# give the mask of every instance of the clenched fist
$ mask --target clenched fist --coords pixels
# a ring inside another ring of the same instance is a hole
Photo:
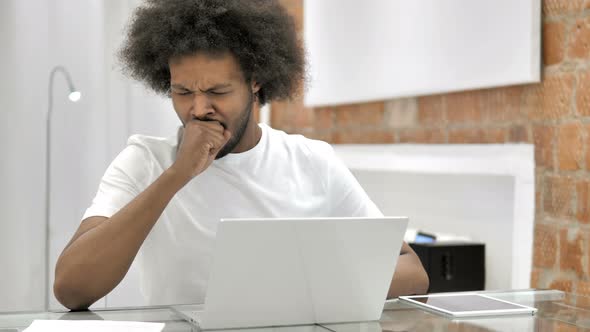
[[[177,152],[176,160],[172,166],[175,170],[191,179],[201,173],[209,167],[219,152],[229,140],[232,134],[217,121],[204,121],[196,119],[192,119],[186,123],[184,127],[179,134],[180,140]]]

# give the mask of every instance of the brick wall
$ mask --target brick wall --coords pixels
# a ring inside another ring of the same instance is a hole
[[[590,176],[590,29],[590,0],[543,0],[543,83],[508,87],[332,107],[304,108],[301,99],[285,103],[272,103],[271,126],[293,133],[299,133],[333,143],[497,143],[520,142],[533,143],[535,147],[536,177],[536,211],[532,283],[533,287],[551,287],[590,296]],[[283,0],[284,5],[292,12],[301,29],[303,8],[301,0]]]

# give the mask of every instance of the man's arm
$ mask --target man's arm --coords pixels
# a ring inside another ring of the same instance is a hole
[[[389,290],[387,298],[394,298],[401,295],[424,294],[427,292],[429,285],[429,279],[419,258],[409,245],[404,241],[402,247],[393,278]]]
[[[66,307],[74,310],[85,309],[112,290],[123,278],[127,272],[141,245],[166,206],[177,191],[183,186],[185,181],[170,169],[126,206],[110,218],[100,217],[91,217],[84,220],[70,242],[63,251],[56,264],[54,288],[54,293],[57,299]]]
[[[85,309],[112,290],[123,279],[146,237],[174,195],[187,183],[210,165],[219,151],[230,138],[230,133],[217,122],[192,121],[185,128],[183,139],[178,151],[175,163],[141,193],[119,211],[109,218],[103,217],[90,217],[83,221],[75,234],[63,251],[56,264],[54,290],[55,297],[67,308],[75,310]]]

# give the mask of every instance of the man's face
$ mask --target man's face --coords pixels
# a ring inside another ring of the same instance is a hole
[[[171,95],[174,108],[183,125],[195,118],[202,121],[217,121],[233,135],[217,156],[217,160],[233,151],[240,141],[251,118],[251,112],[254,100],[253,94],[259,90],[255,83],[247,84],[238,63],[230,53],[211,55],[201,53],[174,59],[169,62],[171,78]]]

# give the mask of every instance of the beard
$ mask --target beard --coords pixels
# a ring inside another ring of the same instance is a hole
[[[223,147],[216,156],[216,160],[224,157],[228,154],[232,152],[239,143],[244,135],[245,131],[250,120],[251,114],[253,107],[253,95],[250,93],[248,102],[245,108],[241,113],[239,117],[236,122],[235,131],[227,143]]]

